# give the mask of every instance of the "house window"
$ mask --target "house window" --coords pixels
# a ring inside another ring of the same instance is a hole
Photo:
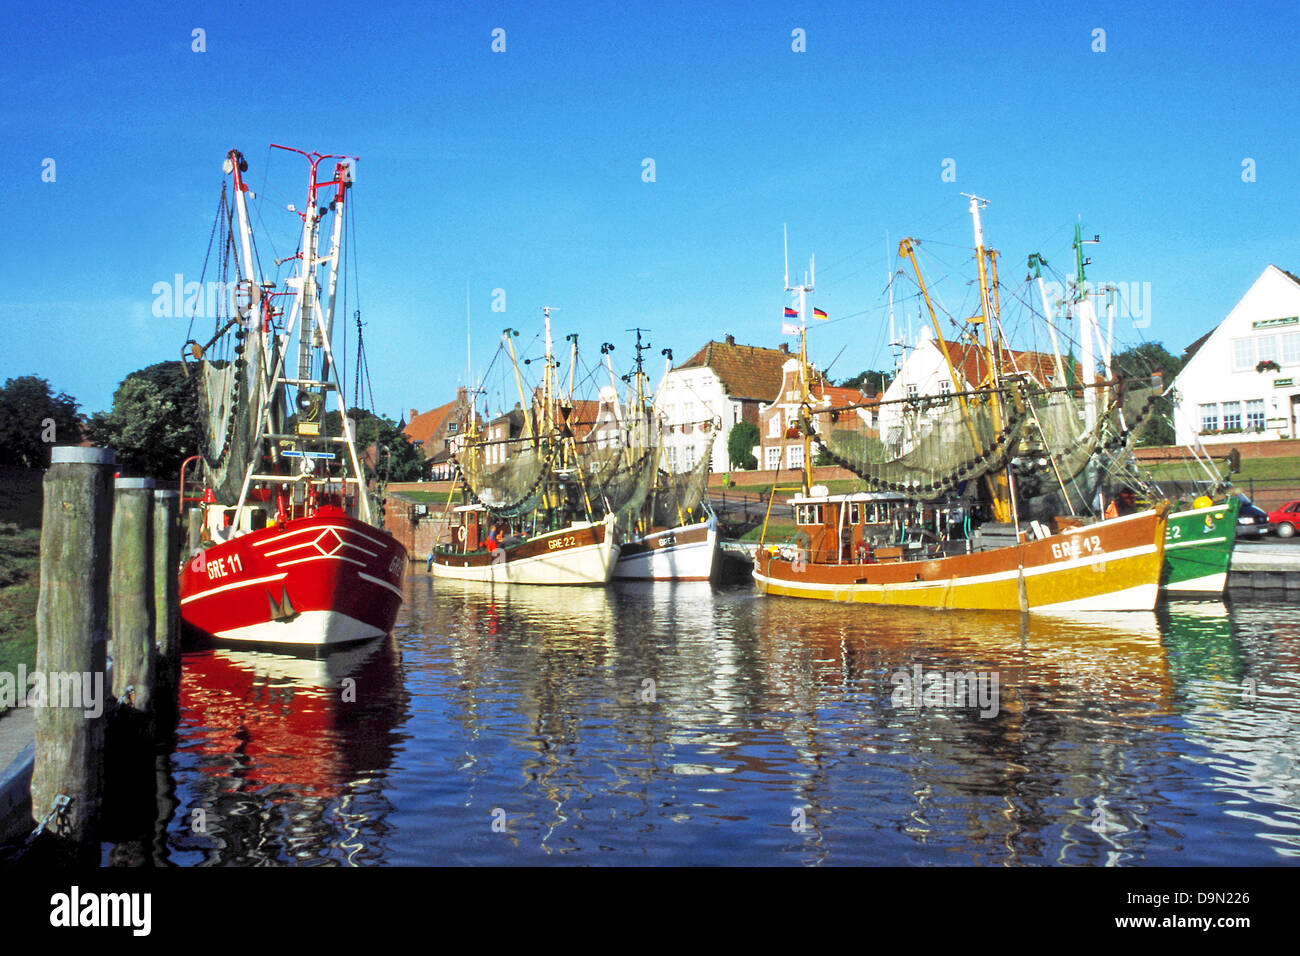
[[[803,448],[801,444],[796,444],[788,446],[788,466],[792,469],[802,468],[804,461]]]
[[[767,470],[775,470],[780,467],[781,455],[781,446],[769,446],[766,450],[766,466]]]
[[[1282,356],[1279,364],[1300,364],[1300,332],[1284,333],[1281,337],[1281,348]]]
[[[952,394],[952,382],[948,379],[942,379],[939,383],[939,394],[942,396],[947,396]]]
[[[914,400],[918,398],[919,393],[918,386],[914,384],[908,384],[906,387],[906,398],[910,400]]]
[[[1241,426],[1241,402],[1225,402],[1222,407],[1223,411],[1223,428],[1225,431],[1236,430],[1240,430]]]
[[[1240,371],[1253,369],[1256,365],[1255,350],[1255,340],[1250,338],[1233,339],[1232,347],[1233,353],[1233,371]]]
[[[448,434],[453,435],[457,433],[458,429],[458,423],[453,421],[448,423]]]
[[[775,438],[780,437],[781,429],[780,415],[779,411],[773,411],[769,420],[769,438]]]
[[[1264,402],[1261,398],[1260,400],[1250,400],[1245,403],[1246,421],[1247,428],[1262,431],[1265,426],[1265,417]]]
[[[1200,404],[1201,432],[1210,432],[1218,430],[1218,404]]]
[[[1256,363],[1264,361],[1278,362],[1278,350],[1277,337],[1273,335],[1256,337]]]

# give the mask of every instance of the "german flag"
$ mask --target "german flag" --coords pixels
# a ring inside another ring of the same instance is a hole
[[[813,314],[814,318],[824,320],[828,319],[827,313],[820,309],[814,307]]]

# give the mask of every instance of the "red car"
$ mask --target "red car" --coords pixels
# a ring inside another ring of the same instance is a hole
[[[1293,500],[1268,514],[1269,521],[1273,523],[1276,533],[1280,537],[1287,538],[1295,536],[1300,525],[1300,500]]]

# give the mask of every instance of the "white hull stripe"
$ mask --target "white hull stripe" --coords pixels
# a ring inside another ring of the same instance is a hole
[[[338,611],[305,611],[291,620],[261,623],[218,632],[215,636],[221,640],[313,646],[337,644],[381,636],[384,632],[371,625]]]
[[[756,565],[754,573],[756,579],[805,590],[838,591],[854,588],[900,590],[950,589],[955,582],[962,586],[997,582],[1017,579],[1020,575],[1019,569],[956,578],[952,577],[910,582],[862,582],[850,581],[824,584],[813,582],[803,582],[796,578],[770,578],[760,575]],[[1151,544],[1114,552],[1100,552],[1095,561],[1092,557],[1056,561],[1051,564],[1023,569],[1026,579],[1065,570],[1093,566],[1104,568],[1108,562],[1155,553],[1156,546]],[[921,564],[925,561],[919,560],[902,564]],[[867,569],[878,565],[857,565]],[[835,565],[834,567],[853,567],[853,565]]]
[[[1222,594],[1226,583],[1227,572],[1220,572],[1216,574],[1212,574],[1167,585],[1166,591],[1172,593],[1209,593]]]
[[[1176,541],[1172,543],[1167,542],[1165,546],[1166,551],[1174,550],[1183,548],[1225,543],[1228,539],[1225,537],[1209,538],[1190,541]]]
[[[345,561],[362,567],[366,567],[368,563],[339,555],[318,555],[315,556],[275,563],[277,567],[285,567],[312,561],[328,560],[341,561]]]
[[[267,552],[265,556],[269,557],[278,555],[301,549],[315,546],[315,541],[311,541],[291,545],[287,547]],[[349,542],[341,541],[339,546],[344,547],[352,548],[372,557],[379,553]]]
[[[191,595],[181,600],[182,605],[220,593],[239,588],[282,580],[288,576],[287,571],[279,574],[227,584]]]
[[[1176,520],[1187,516],[1217,512],[1226,512],[1232,505],[1228,503],[1222,503],[1203,508],[1182,510],[1169,514],[1169,520],[1171,523]]]
[[[574,572],[568,581],[556,581],[552,583],[606,583],[611,567],[616,561],[618,550],[606,542],[537,555],[518,560],[486,565],[461,565],[454,562],[448,563],[434,562],[433,569],[435,576],[467,580],[513,583],[541,583],[533,580],[519,580],[536,570],[553,577],[552,567],[556,571],[568,569]]]
[[[354,528],[340,525],[314,525],[309,527],[292,530],[266,539],[261,541],[253,542],[253,547],[263,547],[271,543],[300,534],[313,532],[318,533],[327,529],[354,534],[381,547],[385,547],[388,543],[369,535]]]
[[[1117,611],[1121,610],[1150,611],[1155,605],[1158,595],[1158,585],[1154,584],[1141,585],[1078,599],[1031,607],[1029,611],[1052,613],[1060,612],[1097,611]]]
[[[381,585],[391,591],[399,597],[402,597],[402,591],[389,582],[363,572],[357,572],[359,577],[370,582]]]

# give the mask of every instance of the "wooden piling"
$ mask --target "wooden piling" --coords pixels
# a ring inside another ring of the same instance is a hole
[[[96,852],[104,765],[107,632],[109,614],[110,542],[115,454],[108,448],[56,447],[44,479],[44,512],[40,551],[40,584],[36,619],[38,643],[36,667],[48,683],[50,675],[76,675],[84,690],[98,691],[98,706],[83,697],[82,707],[44,706],[35,709],[36,752],[31,787],[33,817],[61,840]]]
[[[175,712],[180,674],[180,654],[178,590],[178,491],[154,490],[153,557],[154,609],[154,643],[157,666],[157,691],[159,710],[171,715]]]
[[[113,661],[113,696],[118,699],[118,714],[132,713],[147,717],[152,711],[152,698],[155,682],[156,655],[154,649],[155,628],[153,520],[154,480],[147,478],[118,478],[115,483],[115,500],[112,527],[112,559],[110,592],[112,625],[111,650]]]

